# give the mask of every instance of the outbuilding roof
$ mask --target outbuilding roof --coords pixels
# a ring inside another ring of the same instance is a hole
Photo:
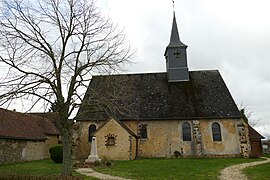
[[[250,140],[258,140],[265,139],[265,137],[264,137],[253,128],[249,125],[248,126]]]
[[[78,112],[76,119],[79,120],[107,120],[110,116],[120,120],[133,119],[157,120],[162,119],[189,119],[212,118],[240,118],[240,114],[238,109],[218,70],[208,70],[206,71],[189,71],[190,80],[186,82],[181,82],[169,83],[167,80],[167,73],[128,74],[122,75],[94,76],[88,88],[81,107]]]
[[[11,111],[4,109],[0,108],[0,138],[11,139],[37,140],[43,140],[47,138],[47,135],[59,135],[59,133],[52,122],[49,119],[27,114]]]

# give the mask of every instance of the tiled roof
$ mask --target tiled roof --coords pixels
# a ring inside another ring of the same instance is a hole
[[[249,131],[249,136],[251,140],[259,139],[260,140],[266,138],[264,137],[253,128],[249,125],[248,127]]]
[[[54,124],[55,124],[58,119],[59,121],[59,114],[56,112],[32,112],[27,114],[37,116],[48,119]]]
[[[125,124],[118,120],[111,118],[113,119],[108,119],[107,122],[103,123],[93,134],[94,135],[104,127],[109,121],[114,120],[124,129],[131,135],[135,137],[137,137],[135,133],[126,126]]]
[[[32,115],[11,111],[4,109],[0,108],[0,138],[18,139],[33,140],[43,140],[47,138],[47,135],[59,135],[58,131],[50,120],[48,119]]]
[[[190,80],[187,82],[182,82],[168,83],[166,73],[131,74],[125,75],[97,76],[93,77],[87,91],[82,105],[78,112],[76,119],[79,120],[107,120],[110,116],[120,120],[131,119],[149,119],[153,120],[164,119],[217,118],[240,118],[240,114],[238,109],[219,72],[215,70],[213,71],[190,71]],[[129,106],[129,111],[120,110],[125,106]],[[118,108],[111,108],[108,106],[113,106],[118,103]]]

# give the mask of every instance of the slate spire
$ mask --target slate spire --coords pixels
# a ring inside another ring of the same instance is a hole
[[[175,14],[175,12],[173,12],[173,22],[171,32],[170,42],[168,46],[187,46],[180,41],[180,40],[177,24]]]
[[[164,56],[165,56],[166,60],[166,65],[168,82],[174,82],[189,81],[189,73],[187,63],[187,52],[186,54],[187,45],[181,42],[179,35],[176,19],[175,14],[175,12],[173,12],[173,20],[169,45],[166,48]]]

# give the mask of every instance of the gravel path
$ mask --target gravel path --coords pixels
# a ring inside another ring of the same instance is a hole
[[[255,166],[261,164],[270,163],[270,159],[268,158],[264,158],[267,160],[263,161],[247,163],[240,164],[231,166],[226,168],[221,171],[221,176],[218,178],[221,180],[248,180],[247,176],[240,171],[243,169],[251,166]]]
[[[121,177],[113,176],[105,174],[99,173],[95,171],[90,168],[78,168],[76,171],[82,174],[87,176],[91,176],[102,180],[129,180]]]

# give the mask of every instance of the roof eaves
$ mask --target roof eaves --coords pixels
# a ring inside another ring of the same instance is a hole
[[[46,137],[34,138],[18,137],[6,136],[0,136],[0,139],[6,139],[21,140],[25,140],[40,141],[44,141],[49,138]]]
[[[153,121],[158,120],[193,120],[208,119],[239,119],[242,117],[238,116],[228,116],[224,117],[220,116],[218,118],[218,116],[216,117],[176,117],[160,118],[126,118],[120,119],[121,121],[130,120],[155,120]]]

